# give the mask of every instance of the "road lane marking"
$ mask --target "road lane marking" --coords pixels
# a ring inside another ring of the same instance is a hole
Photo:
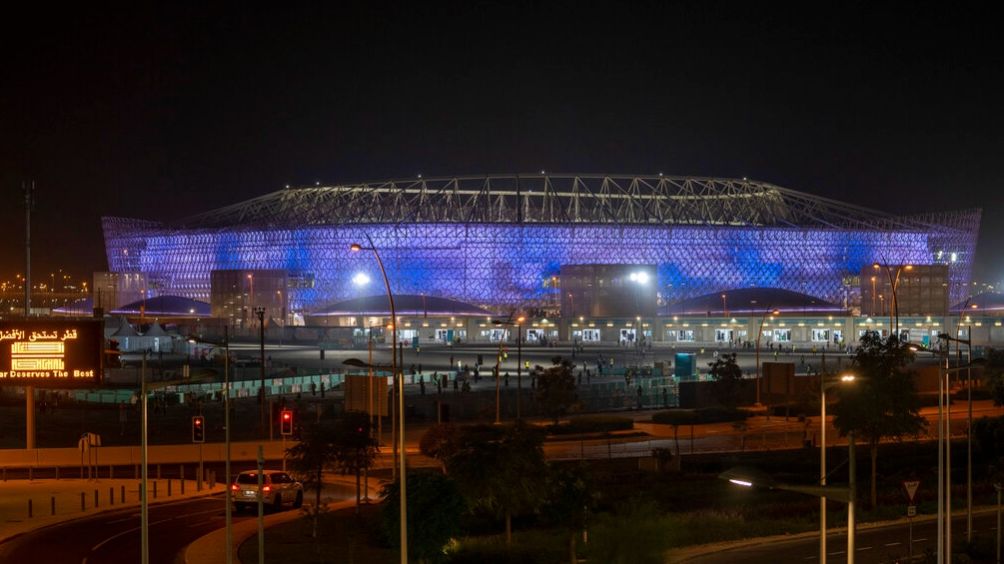
[[[830,556],[834,556],[844,554],[844,551],[836,551],[838,552],[833,552],[827,554]]]
[[[857,549],[857,551],[863,551],[872,549],[874,547],[869,546],[867,547],[862,547]]]
[[[900,542],[895,542],[891,543],[887,543],[883,546],[889,547],[893,546],[897,546],[901,544]]]
[[[921,539],[916,539],[913,541],[914,543],[926,541],[929,539],[925,538],[919,538]]]

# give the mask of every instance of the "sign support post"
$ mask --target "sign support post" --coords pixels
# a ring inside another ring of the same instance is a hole
[[[916,514],[915,496],[920,484],[919,480],[910,480],[901,482],[907,495],[909,506],[908,504],[907,513],[909,536],[908,552],[911,562],[913,558],[913,518]]]

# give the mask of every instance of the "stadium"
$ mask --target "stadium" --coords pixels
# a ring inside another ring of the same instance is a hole
[[[288,306],[292,312],[311,313],[340,302],[383,293],[380,272],[370,253],[352,253],[350,245],[370,240],[379,251],[396,294],[446,298],[498,313],[518,308],[549,308],[561,304],[561,268],[576,265],[650,265],[655,269],[653,282],[660,307],[721,292],[746,288],[773,288],[793,291],[848,308],[861,301],[858,277],[871,264],[945,265],[952,304],[966,297],[980,219],[980,210],[897,216],[753,180],[664,176],[532,174],[395,180],[330,186],[293,187],[173,222],[107,217],[102,219],[109,271],[144,273],[154,293],[209,301],[213,270],[281,270],[288,273]]]

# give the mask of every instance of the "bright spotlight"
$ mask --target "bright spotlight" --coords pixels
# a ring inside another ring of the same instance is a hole
[[[352,281],[355,285],[360,286],[364,286],[370,283],[371,279],[367,274],[360,272],[353,276]]]
[[[732,479],[727,480],[731,483],[742,486],[747,487],[751,487],[753,486],[752,482],[746,481],[747,480],[733,479]]]
[[[629,274],[629,280],[637,283],[643,285],[649,284],[650,277],[648,273],[644,271],[640,271],[638,272],[633,272]]]

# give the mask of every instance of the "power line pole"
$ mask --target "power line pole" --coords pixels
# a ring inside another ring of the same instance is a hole
[[[34,182],[24,185],[25,225],[25,260],[24,315],[26,319],[31,315],[31,236],[30,223],[33,204]],[[26,450],[35,449],[34,386],[27,385],[25,389],[26,421]]]

